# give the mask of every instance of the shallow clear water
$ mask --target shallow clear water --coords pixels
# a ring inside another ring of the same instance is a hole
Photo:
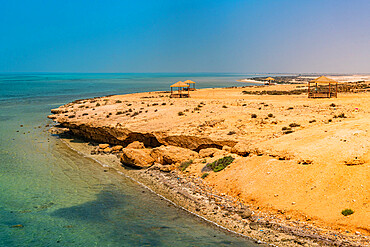
[[[48,133],[46,125],[52,122],[46,118],[52,108],[76,99],[113,94],[119,94],[155,90],[168,90],[168,84],[188,78],[199,82],[197,87],[213,87],[243,85],[234,81],[246,77],[245,75],[201,74],[184,75],[170,74],[38,74],[30,75],[20,74],[10,75],[0,75],[0,246],[255,246],[251,242],[220,230],[177,208],[128,179],[114,172],[103,172],[104,168],[97,163],[81,156],[69,149],[60,141]],[[11,227],[20,224],[24,227]]]

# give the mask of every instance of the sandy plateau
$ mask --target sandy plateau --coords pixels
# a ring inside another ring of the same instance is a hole
[[[188,209],[247,236],[280,246],[309,245],[350,245],[361,246],[370,245],[370,100],[369,92],[349,93],[339,93],[338,98],[324,99],[308,99],[306,94],[290,95],[264,95],[246,94],[242,91],[289,91],[299,88],[305,88],[304,84],[228,88],[202,89],[190,92],[191,98],[169,98],[169,92],[156,92],[109,96],[100,98],[79,100],[54,109],[50,117],[59,124],[58,132],[63,130],[90,141],[90,145],[70,144],[91,156],[112,163],[115,168],[141,174],[142,181],[156,188],[155,183],[168,183],[174,176],[188,181],[199,190],[228,199],[231,203],[226,206],[213,200],[220,209],[235,207],[226,215],[212,205],[212,196],[204,207],[189,206]],[[227,156],[233,157],[234,161],[220,172],[204,171],[207,164]],[[352,209],[354,213],[347,216],[342,215],[343,209]],[[231,226],[226,219],[227,217],[242,224]],[[276,237],[268,238],[259,230],[263,229]],[[252,214],[246,216],[241,213],[246,207]],[[253,224],[260,221],[265,223],[257,229]],[[293,227],[302,231],[287,231],[285,227]],[[342,77],[338,79],[350,81],[356,77]],[[298,238],[281,237],[280,232]],[[116,157],[122,158],[123,168]],[[141,168],[133,171],[127,167]]]

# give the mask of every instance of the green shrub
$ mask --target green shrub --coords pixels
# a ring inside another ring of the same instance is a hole
[[[218,172],[224,169],[230,164],[234,161],[234,158],[230,156],[226,156],[213,162],[206,165],[207,167],[211,168],[214,172]]]
[[[205,159],[201,162],[203,163],[207,163],[207,160]]]
[[[257,115],[255,114],[251,114],[251,118],[257,118]]]
[[[185,115],[184,112],[178,112],[178,116],[182,116]]]
[[[198,107],[195,107],[194,110],[195,111],[199,111],[202,110]]]
[[[341,214],[342,212],[342,215],[347,216],[352,214],[355,212],[351,209],[346,209],[342,210]]]
[[[292,110],[293,108],[294,107],[291,107],[287,108],[287,110]]]
[[[122,101],[118,100],[117,99],[115,103],[122,103]]]
[[[189,160],[189,161],[182,162],[179,167],[179,168],[181,171],[185,171],[193,162],[193,160]]]
[[[290,126],[288,127],[298,127],[301,125],[296,123],[292,123],[288,125]]]
[[[209,174],[210,173],[203,173],[201,177],[202,179],[206,178]]]
[[[287,131],[292,129],[289,127],[284,127],[283,126],[282,131]]]
[[[275,116],[271,113],[267,115],[269,116],[267,117],[273,117]]]
[[[100,106],[100,103],[96,103],[96,106]]]
[[[223,105],[222,108],[229,108],[225,105]]]
[[[317,121],[315,120],[310,120],[309,123],[313,123]]]
[[[332,104],[331,102],[330,107],[336,107],[336,106],[333,102]]]

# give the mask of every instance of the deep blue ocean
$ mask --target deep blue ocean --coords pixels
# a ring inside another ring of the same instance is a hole
[[[247,85],[236,81],[253,75],[235,74],[207,74],[200,74],[0,74],[0,246],[256,246],[249,241],[221,230],[173,206],[129,179],[112,171],[103,172],[104,168],[93,160],[83,157],[67,147],[59,140],[47,132],[48,125],[53,123],[47,118],[51,109],[77,99],[108,95],[160,90],[169,90],[169,85],[180,80],[190,79],[197,82],[197,88],[203,88]]]

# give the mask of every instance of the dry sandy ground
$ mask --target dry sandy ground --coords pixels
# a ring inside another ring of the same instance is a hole
[[[212,89],[204,89],[191,92],[191,99],[170,99],[165,92],[144,93],[129,95],[119,95],[91,100],[85,100],[59,108],[56,120],[74,125],[87,125],[99,128],[106,126],[128,129],[133,132],[146,133],[153,133],[157,136],[178,136],[178,145],[184,145],[187,137],[192,136],[242,144],[251,154],[247,157],[236,156],[235,161],[224,170],[217,173],[212,172],[204,180],[218,191],[232,196],[263,211],[275,212],[278,217],[291,220],[300,220],[319,227],[341,231],[350,234],[370,234],[370,95],[365,93],[347,94],[339,94],[338,98],[326,99],[308,99],[306,95],[244,95],[242,90],[289,90],[304,86],[295,84],[244,88]],[[202,175],[201,169],[205,165],[199,158],[185,171],[190,174]],[[348,208],[354,210],[354,215],[342,216],[341,211]],[[285,134],[282,127],[291,128],[292,133]],[[206,158],[207,163],[219,157]],[[293,123],[297,127],[288,127]]]

